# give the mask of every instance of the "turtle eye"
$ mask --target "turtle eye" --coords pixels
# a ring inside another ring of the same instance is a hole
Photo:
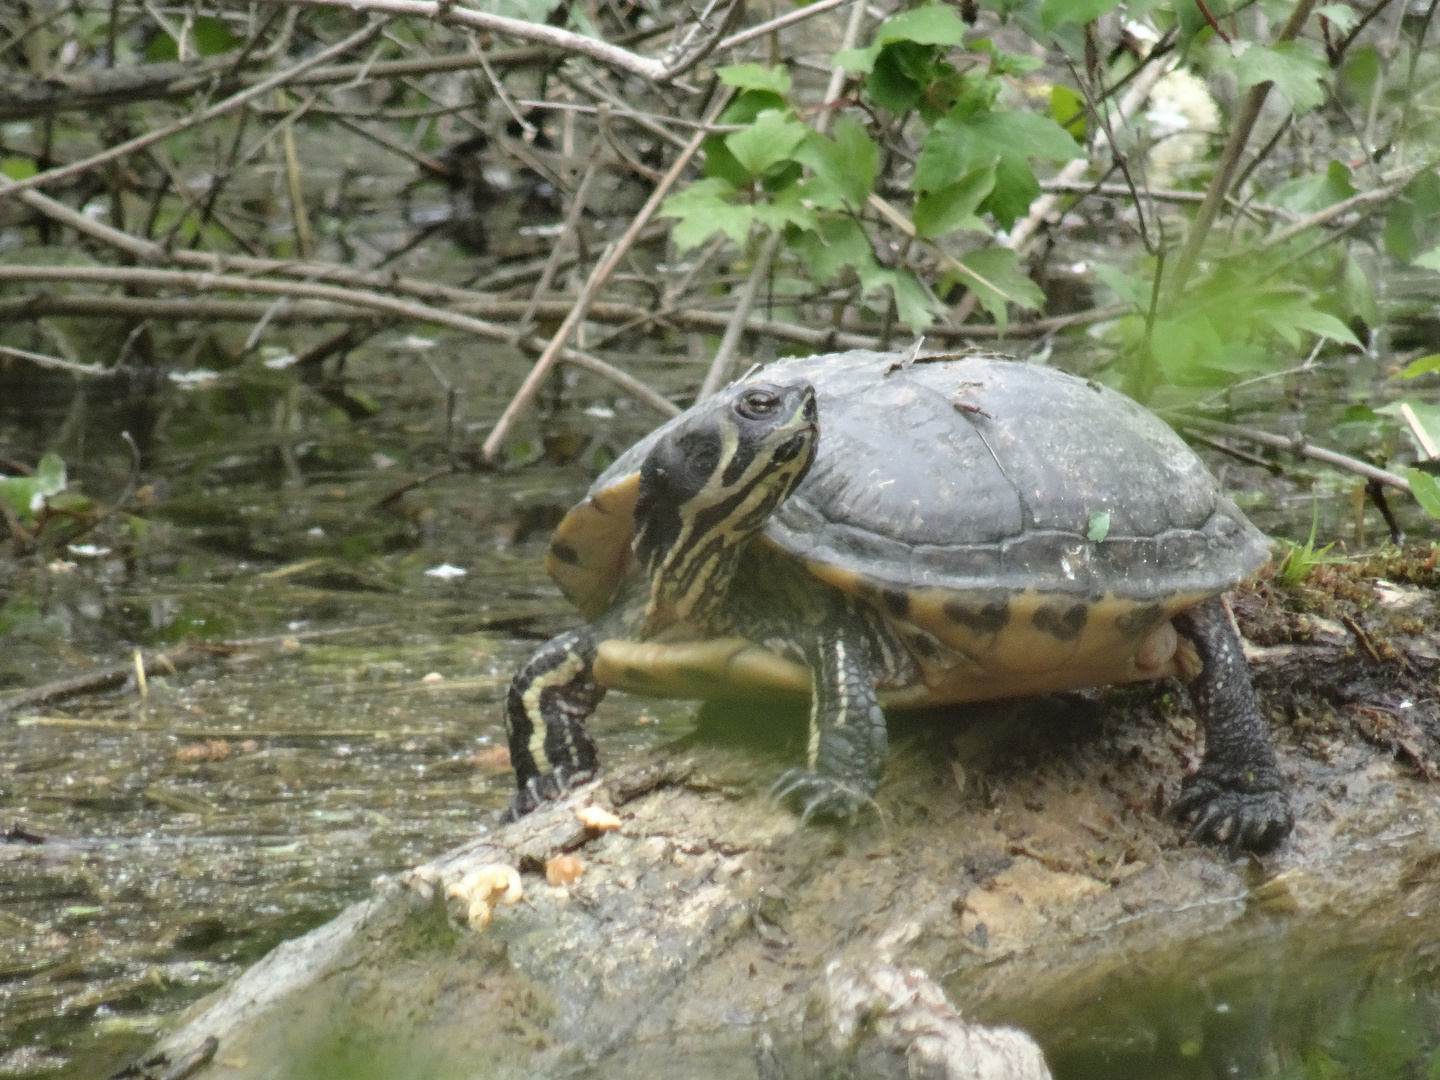
[[[778,395],[770,391],[756,388],[748,391],[741,396],[737,404],[738,411],[744,416],[750,419],[761,419],[774,413],[781,403]]]

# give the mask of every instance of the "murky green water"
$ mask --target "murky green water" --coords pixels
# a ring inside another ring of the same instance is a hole
[[[117,1069],[175,1013],[281,941],[320,923],[368,891],[371,878],[407,867],[490,826],[510,791],[499,705],[512,670],[538,643],[574,620],[539,565],[547,532],[600,466],[655,419],[584,379],[550,394],[544,440],[532,434],[500,471],[474,469],[474,447],[485,431],[465,419],[495,415],[494,388],[510,384],[515,365],[500,353],[437,349],[450,378],[469,392],[460,416],[445,417],[442,394],[396,333],[359,352],[349,374],[382,405],[375,419],[354,423],[257,365],[229,373],[212,389],[168,390],[159,399],[167,413],[143,475],[144,527],[116,517],[0,561],[0,691],[32,686],[183,639],[267,638],[264,643],[125,687],[71,698],[0,720],[0,859],[0,1075],[97,1076]],[[1393,957],[1372,942],[1318,948],[1299,936],[1246,965],[1217,953],[1163,977],[1147,971],[1062,1015],[1038,1006],[1034,1024],[1060,1077],[1436,1077],[1440,1022],[1433,956]],[[124,487],[128,457],[117,434],[143,402],[94,387],[78,400],[66,382],[37,379],[0,404],[0,453],[31,460],[44,448],[62,453],[85,492],[102,504]],[[1303,537],[1317,504],[1323,539],[1353,538],[1351,484],[1329,475],[1311,487],[1212,458],[1264,528]],[[609,762],[690,730],[693,707],[614,695],[593,726]],[[1306,404],[1375,383],[1375,368],[1346,364],[1305,378]],[[679,387],[698,372],[649,366],[647,373]],[[1384,533],[1373,508],[1364,519],[1371,543]],[[1355,429],[1353,450],[1382,435]],[[1266,427],[1284,423],[1271,396]],[[447,566],[465,569],[463,577],[426,573]]]

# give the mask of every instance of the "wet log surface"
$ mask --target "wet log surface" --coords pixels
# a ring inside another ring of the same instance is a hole
[[[516,824],[491,830],[393,881],[312,934],[282,946],[226,990],[198,1005],[159,1049],[171,1063],[219,1042],[202,1076],[309,1076],[363,1065],[363,1075],[610,1076],[812,1076],[818,1060],[851,1075],[902,1075],[916,1048],[874,1050],[894,1001],[846,1028],[840,1000],[919,980],[909,1003],[926,1001],[925,973],[967,1019],[1043,1030],[1047,1048],[1065,1042],[1067,1012],[1115,981],[1178,967],[1199,973],[1303,928],[1307,941],[1381,942],[1403,950],[1422,938],[1440,911],[1440,801],[1431,782],[1440,759],[1436,618],[1430,590],[1405,584],[1403,566],[1318,569],[1308,593],[1253,586],[1232,600],[1242,629],[1255,646],[1251,669],[1271,715],[1297,821],[1292,839],[1262,863],[1191,845],[1161,811],[1200,752],[1199,728],[1177,683],[1037,699],[895,719],[893,752],[875,816],[849,829],[807,826],[766,797],[775,762],[759,761],[761,737],[708,710],[694,739],[613,772]],[[518,870],[524,899],[482,911],[473,904],[482,867]],[[559,886],[545,880],[553,861],[568,854],[580,863],[580,877]],[[613,812],[619,828],[588,828],[576,814],[586,806]],[[1409,575],[1427,585],[1431,569],[1410,565]]]

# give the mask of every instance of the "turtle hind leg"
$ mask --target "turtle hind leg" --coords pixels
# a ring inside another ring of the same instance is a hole
[[[598,752],[584,725],[607,691],[594,680],[593,669],[598,644],[593,629],[587,625],[556,636],[545,644],[514,676],[506,699],[505,722],[512,765],[516,774],[517,790],[501,820],[514,821],[544,802],[561,796],[571,785],[590,779],[598,769]]]
[[[1204,668],[1188,685],[1205,730],[1205,755],[1197,772],[1185,778],[1171,813],[1191,823],[1190,838],[1227,846],[1233,855],[1243,850],[1263,853],[1276,847],[1292,829],[1293,818],[1287,804],[1270,737],[1252,685],[1241,645],[1220,597],[1212,598],[1175,617],[1175,628],[1194,644]]]
[[[836,639],[821,643],[812,659],[812,702],[807,767],[787,770],[771,789],[774,795],[797,806],[806,821],[813,817],[852,819],[865,807],[874,805],[873,795],[883,773],[887,751],[886,722],[876,694],[870,649],[861,641]]]

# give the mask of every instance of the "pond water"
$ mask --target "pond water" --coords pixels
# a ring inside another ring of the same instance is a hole
[[[179,642],[257,639],[123,686],[21,710],[0,727],[0,1007],[0,1075],[99,1076],[119,1070],[178,1011],[284,940],[321,923],[368,892],[372,878],[406,868],[492,825],[511,788],[499,705],[515,665],[575,618],[540,567],[547,533],[601,466],[656,419],[584,377],[556,381],[542,415],[499,470],[476,469],[475,448],[504,388],[520,370],[514,356],[444,341],[427,355],[466,396],[454,414],[411,337],[394,332],[358,351],[347,373],[380,407],[373,418],[354,422],[259,364],[225,373],[216,383],[118,393],[14,371],[0,405],[0,455],[33,463],[43,449],[59,451],[83,491],[103,506],[125,486],[130,459],[118,431],[161,413],[141,476],[144,525],[113,515],[82,533],[54,529],[37,549],[0,558],[0,692],[32,686]],[[1434,953],[1398,955],[1382,941],[1314,940],[1288,924],[1261,947],[1157,964],[1058,1014],[1041,1002],[1027,1018],[1060,1077],[1440,1077],[1440,1007]],[[1264,529],[1303,540],[1316,507],[1320,541],[1354,540],[1353,482],[1332,473],[1279,478],[1213,454],[1209,459]],[[1375,393],[1377,366],[1345,361],[1251,392],[1258,426],[1284,430],[1303,416],[1324,442],[1341,406],[1313,407]],[[690,731],[694,706],[612,695],[592,726],[610,763]],[[665,389],[695,384],[701,367],[640,358],[635,369]],[[1374,544],[1386,531],[1373,507],[1364,511],[1366,540]],[[1383,436],[1359,425],[1349,432],[1352,452]],[[1406,507],[1406,529],[1424,526]]]

